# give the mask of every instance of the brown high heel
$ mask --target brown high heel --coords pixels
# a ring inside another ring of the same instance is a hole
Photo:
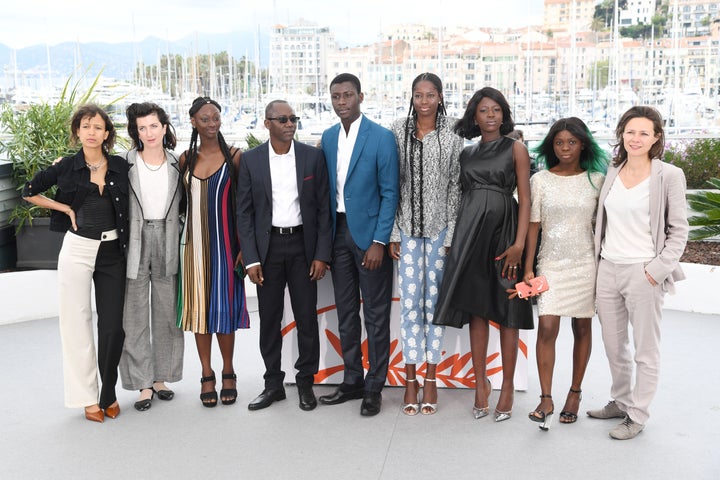
[[[105,415],[111,419],[115,419],[121,413],[119,405],[119,403],[115,402],[113,407],[113,405],[110,406],[105,409]]]
[[[99,409],[99,406],[97,411],[89,411],[86,406],[84,413],[85,411],[85,418],[88,420],[100,423],[104,423],[104,417],[105,415],[102,409]]]

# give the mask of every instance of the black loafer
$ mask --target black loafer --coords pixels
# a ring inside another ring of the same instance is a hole
[[[299,408],[305,411],[309,411],[315,409],[317,405],[317,401],[315,395],[311,386],[307,387],[298,388],[299,400]]]
[[[152,404],[153,397],[155,392],[154,393],[154,389],[149,399],[146,399],[140,400],[134,403],[134,408],[139,411],[146,411],[151,408]]]
[[[156,390],[153,388],[154,393],[155,393],[160,400],[167,401],[172,400],[174,397],[174,391],[168,389],[164,390]]]
[[[380,412],[381,408],[382,401],[382,397],[380,392],[366,392],[363,398],[363,401],[361,405],[361,416],[372,416],[376,415]]]
[[[270,406],[273,402],[286,399],[286,395],[285,390],[281,388],[282,389],[266,389],[257,397],[249,403],[248,408],[250,410],[258,410],[266,408]]]
[[[363,398],[364,388],[363,386],[358,387],[342,384],[332,394],[319,397],[319,402],[326,405],[334,405],[344,403],[347,401],[357,399]]]

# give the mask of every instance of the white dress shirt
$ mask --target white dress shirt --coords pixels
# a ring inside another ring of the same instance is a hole
[[[337,174],[336,183],[337,187],[336,194],[337,207],[336,211],[342,213],[346,212],[344,201],[344,187],[354,146],[356,142],[363,115],[361,114],[350,126],[348,133],[346,135],[344,127],[340,125],[338,141],[337,162]]]
[[[269,151],[269,163],[271,176],[272,194],[272,226],[277,227],[294,227],[302,224],[302,218],[300,209],[296,170],[296,162],[294,152],[294,141],[292,141],[288,153],[278,155],[273,149],[272,144],[268,141]]]

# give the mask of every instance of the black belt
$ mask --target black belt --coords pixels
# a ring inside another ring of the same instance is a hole
[[[283,235],[289,235],[301,232],[303,231],[303,225],[297,225],[299,226],[287,227],[277,227],[273,226],[271,229],[272,233]]]

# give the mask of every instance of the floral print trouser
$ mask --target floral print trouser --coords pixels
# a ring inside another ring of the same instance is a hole
[[[444,327],[432,324],[436,304],[445,264],[446,250],[443,244],[447,230],[443,230],[436,239],[412,237],[406,235],[401,230],[401,240],[400,259],[398,263],[398,285],[400,293],[401,319],[401,335],[404,360],[406,364],[428,363],[435,364],[440,362]]]

